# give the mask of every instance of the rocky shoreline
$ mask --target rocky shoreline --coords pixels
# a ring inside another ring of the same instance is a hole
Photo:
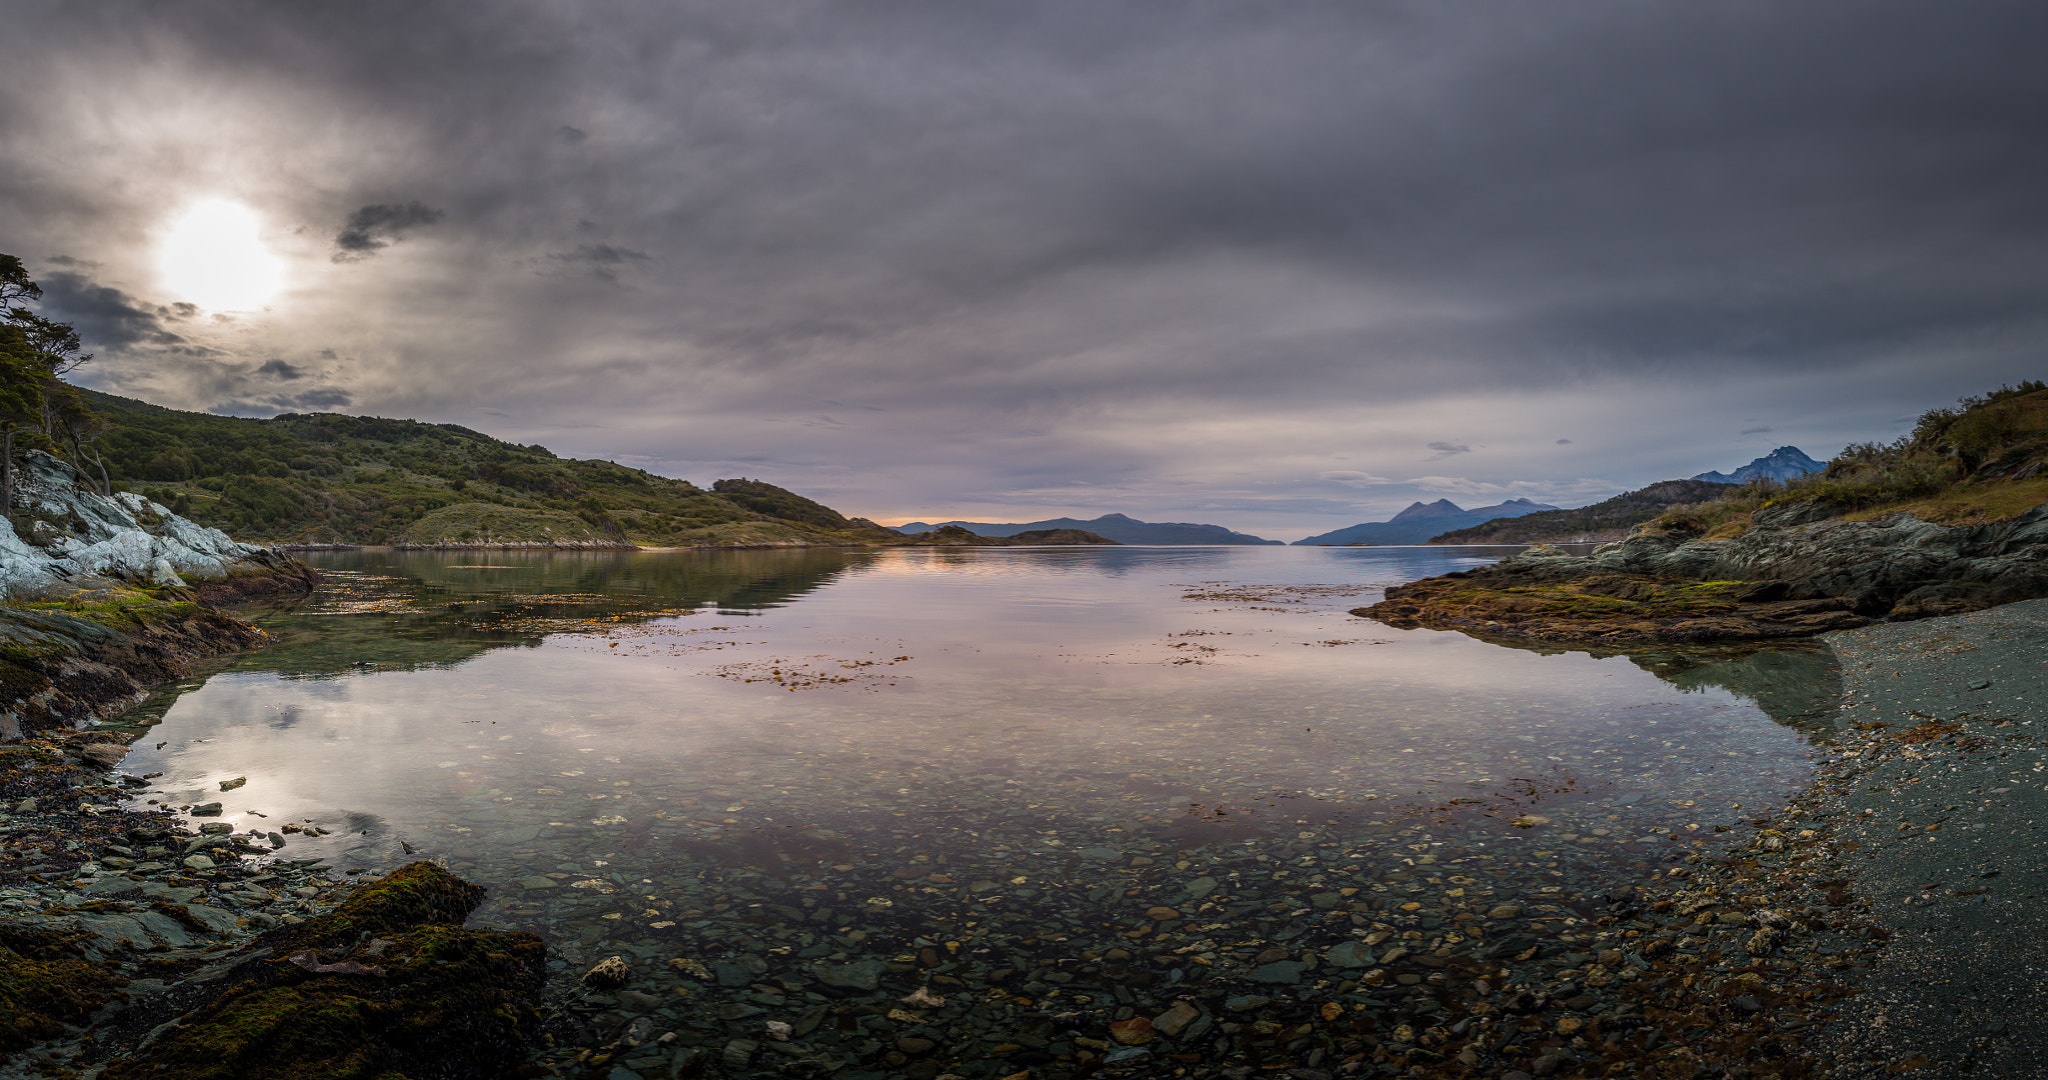
[[[105,771],[124,748],[98,733],[80,732],[0,748],[0,1045],[0,1077],[368,1077],[396,1067],[421,1075],[499,1077],[517,1069],[536,1031],[544,949],[532,935],[461,928],[484,892],[429,863],[416,863],[367,885],[337,874],[318,859],[292,860],[278,853],[288,842],[281,831],[234,833],[225,825],[188,826],[168,809],[123,809],[119,804],[147,781]]]
[[[1972,611],[2048,595],[2048,505],[1987,525],[1942,526],[1897,513],[1862,522],[1830,519],[1824,506],[1794,505],[1759,509],[1749,530],[1732,539],[1704,539],[1697,533],[1640,528],[1626,539],[1578,556],[1540,544],[1495,564],[1390,588],[1382,601],[1352,613],[1398,626],[1455,629],[1481,636],[1611,644],[1764,640],[1805,636],[1870,624],[1878,619],[1907,620]]]

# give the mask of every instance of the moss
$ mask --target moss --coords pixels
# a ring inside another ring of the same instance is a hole
[[[63,1034],[65,1024],[83,1020],[128,982],[100,964],[68,956],[77,941],[93,936],[88,933],[67,935],[0,926],[0,1050],[12,1050]]]
[[[456,877],[434,863],[414,862],[359,890],[334,911],[292,929],[287,937],[291,949],[351,944],[360,936],[399,933],[417,926],[432,924],[460,925],[481,902],[485,889]]]
[[[539,1019],[535,1006],[545,974],[545,947],[533,934],[463,929],[459,924],[480,900],[482,890],[428,863],[415,863],[358,892],[340,908],[290,931],[265,936],[273,948],[266,958],[244,964],[222,994],[187,1018],[181,1028],[142,1054],[111,1063],[102,1075],[109,1080],[384,1080],[405,1076],[481,1080],[507,1076],[528,1056]],[[375,970],[349,974],[310,971],[291,959],[309,948],[320,965],[348,961]]]

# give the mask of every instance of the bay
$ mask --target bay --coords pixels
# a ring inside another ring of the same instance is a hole
[[[1145,1011],[1198,984],[1258,984],[1261,997],[1426,1008],[1431,986],[1377,988],[1387,950],[1498,961],[1570,950],[1609,888],[1653,874],[1796,790],[1840,679],[1826,650],[1596,653],[1508,648],[1452,633],[1396,630],[1348,615],[1394,583],[1496,560],[1504,548],[1117,548],[590,552],[331,552],[310,556],[327,577],[312,599],[258,615],[274,644],[157,696],[129,719],[151,727],[124,768],[164,774],[142,799],[175,806],[220,800],[237,830],[290,831],[282,853],[369,874],[428,857],[491,889],[481,921],[543,933],[566,985],[595,959],[620,954],[688,1045],[732,1033],[690,1028],[705,1001],[736,1003],[794,1020],[816,1003],[927,987],[1001,999],[977,1021],[999,1027],[1050,1010]],[[814,1036],[805,1050],[853,1064],[890,1052],[858,1031]]]

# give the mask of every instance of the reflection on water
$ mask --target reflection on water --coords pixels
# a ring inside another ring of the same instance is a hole
[[[602,553],[350,553],[318,556],[331,582],[307,603],[262,618],[279,643],[152,704],[162,721],[125,767],[164,774],[158,798],[175,805],[218,799],[215,780],[247,775],[226,816],[242,829],[305,821],[331,835],[295,838],[285,857],[323,857],[344,868],[390,868],[407,844],[492,887],[486,919],[540,929],[574,962],[613,952],[644,963],[646,976],[714,995],[842,994],[821,971],[873,961],[888,983],[935,976],[995,986],[1030,1007],[1129,1008],[1128,994],[1253,976],[1251,939],[1317,954],[1359,934],[1373,946],[1269,986],[1262,995],[1346,995],[1420,1016],[1443,1004],[1432,985],[1377,987],[1364,966],[1388,936],[1443,957],[1569,948],[1587,891],[1649,871],[1745,812],[1781,800],[1806,772],[1803,734],[1839,683],[1826,650],[1612,655],[1504,648],[1456,634],[1392,629],[1346,615],[1390,584],[1491,560],[1498,549],[1323,549],[1288,547]],[[1112,989],[1034,975],[1040,960],[1115,947],[1166,958]],[[865,1062],[866,1031],[813,1036],[805,1052]],[[662,965],[679,956],[738,966],[730,976]],[[1507,899],[1529,908],[1527,924],[1487,914]]]

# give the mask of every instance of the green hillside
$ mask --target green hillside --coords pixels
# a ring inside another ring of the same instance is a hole
[[[86,390],[89,407],[109,420],[109,429],[94,446],[117,486],[144,494],[181,514],[247,541],[356,543],[625,542],[646,546],[862,543],[895,537],[812,501],[757,480],[720,480],[709,489],[605,461],[559,458],[542,446],[510,444],[461,426],[330,414],[289,414],[262,420],[179,411]]]
[[[1654,484],[1586,507],[1535,512],[1521,517],[1498,519],[1436,536],[1428,544],[1522,544],[1558,541],[1563,538],[1607,534],[1603,539],[1621,539],[1632,527],[1653,519],[1675,505],[1694,503],[1719,497],[1740,486],[1697,480],[1671,480]]]

